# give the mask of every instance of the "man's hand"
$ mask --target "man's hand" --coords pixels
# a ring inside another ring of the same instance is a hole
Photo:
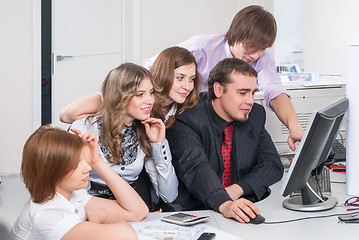
[[[229,186],[225,188],[225,189],[229,195],[232,199],[232,200],[236,200],[240,198],[243,194],[244,192],[242,188],[243,187],[241,187],[237,184],[233,184]]]
[[[270,106],[274,111],[278,118],[289,130],[288,144],[291,150],[295,151],[295,142],[300,141],[302,138],[304,132],[297,118],[295,109],[294,108],[287,94],[282,93],[270,101]]]
[[[256,207],[252,202],[246,199],[242,198],[239,199],[234,201],[227,201],[220,205],[219,210],[222,215],[227,218],[233,218],[242,223],[250,222],[250,218],[255,218],[257,214],[260,214],[259,210]]]
[[[297,141],[301,141],[304,134],[304,131],[300,125],[299,126],[295,128],[289,129],[289,132],[288,141],[287,141],[289,146],[292,151],[295,151],[295,144]]]

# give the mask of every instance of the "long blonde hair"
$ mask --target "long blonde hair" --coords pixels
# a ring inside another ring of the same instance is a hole
[[[112,155],[108,161],[114,164],[120,164],[124,163],[123,156],[123,149],[120,147],[123,137],[121,133],[125,126],[125,118],[130,100],[137,94],[137,90],[141,82],[146,78],[150,79],[152,83],[152,77],[148,70],[136,64],[130,63],[124,63],[110,71],[104,81],[102,86],[103,102],[98,112],[94,115],[89,117],[99,116],[96,122],[101,123],[102,127],[100,132],[99,141],[103,146],[105,146]],[[150,158],[152,155],[148,137],[147,137],[144,126],[137,120],[135,120],[137,138],[142,149],[146,155],[146,159]]]

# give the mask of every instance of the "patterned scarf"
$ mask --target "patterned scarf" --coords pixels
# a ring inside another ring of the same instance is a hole
[[[127,165],[131,164],[136,160],[139,142],[136,133],[136,127],[134,123],[133,125],[129,127],[125,126],[123,130],[122,129],[121,134],[123,138],[122,143],[121,141],[120,146],[123,150],[123,165]],[[111,158],[113,156],[112,155],[104,145],[100,142],[99,143],[100,148],[104,155],[107,160]],[[102,127],[102,122],[99,122],[98,126],[100,131]]]

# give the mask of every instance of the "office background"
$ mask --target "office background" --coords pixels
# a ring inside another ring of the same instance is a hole
[[[228,0],[224,2],[219,0],[178,1],[170,0],[122,0],[123,7],[129,9],[127,18],[131,20],[136,29],[124,28],[122,33],[129,37],[125,38],[121,45],[132,44],[131,48],[124,46],[123,59],[136,61],[140,63],[169,46],[174,45],[196,34],[206,34],[225,33],[235,13],[246,5],[257,4],[272,12],[278,20],[278,38],[271,51],[277,61],[286,54],[282,46],[292,43],[299,49],[303,48],[303,68],[308,72],[336,73],[345,76],[346,72],[346,46],[350,44],[359,43],[359,2],[355,0],[344,0],[339,2],[334,0],[302,1],[289,1],[294,8],[282,11],[289,4],[284,0],[264,0],[260,1],[250,0]],[[2,37],[0,47],[1,58],[0,63],[0,107],[1,111],[0,124],[1,128],[0,149],[0,175],[18,173],[20,168],[22,147],[28,137],[41,123],[41,4],[41,0],[1,0],[0,5],[0,28]],[[293,27],[289,27],[286,31],[281,31],[281,23],[287,19],[293,22]],[[137,13],[136,17],[130,14]]]

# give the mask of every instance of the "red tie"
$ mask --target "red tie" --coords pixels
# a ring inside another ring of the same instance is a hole
[[[222,154],[224,166],[223,176],[222,181],[222,185],[225,187],[227,187],[231,185],[231,178],[230,165],[231,155],[232,143],[233,129],[233,125],[229,125],[224,131],[224,140],[222,144]]]

